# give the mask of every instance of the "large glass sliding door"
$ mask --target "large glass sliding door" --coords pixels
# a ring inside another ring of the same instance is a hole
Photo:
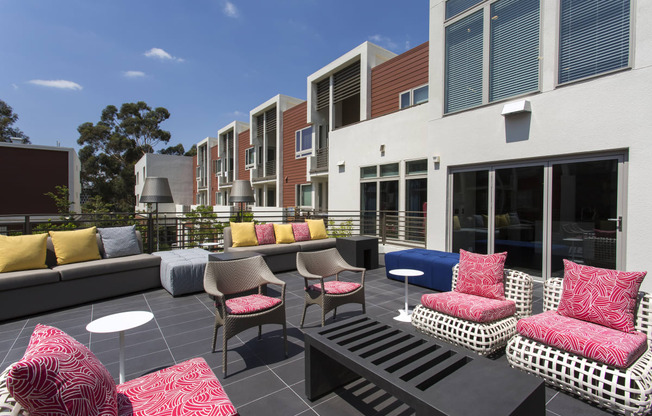
[[[608,159],[604,160],[553,164],[552,169],[552,224],[551,276],[563,276],[563,258],[597,267],[614,269],[617,265],[617,241],[621,219],[618,213],[618,159]]]
[[[624,157],[619,155],[588,160],[549,160],[516,167],[493,166],[470,171],[452,172],[452,214],[450,219],[451,251],[457,252],[461,248],[478,253],[508,252],[506,265],[538,276],[563,276],[563,259],[603,268],[618,268],[618,264],[622,226],[623,180],[621,173]]]
[[[495,169],[494,224],[494,252],[508,251],[506,266],[520,270],[540,275],[542,268],[542,254],[544,195],[544,166],[532,166],[515,168]]]
[[[360,197],[361,205],[361,234],[376,235],[376,221],[377,199],[377,182],[367,182],[361,184],[361,199]]]

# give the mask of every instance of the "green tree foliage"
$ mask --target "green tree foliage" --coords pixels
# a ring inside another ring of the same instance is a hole
[[[14,113],[12,107],[8,105],[4,100],[0,100],[0,142],[10,142],[13,137],[24,139],[26,143],[30,143],[29,137],[16,127],[12,125],[18,121],[18,115]]]
[[[184,155],[185,151],[183,144],[179,144],[175,146],[172,146],[159,150],[158,154],[173,155]]]
[[[197,155],[197,148],[196,144],[193,144],[189,150],[185,153],[185,156],[193,156]]]
[[[185,215],[190,221],[188,224],[188,230],[190,245],[190,247],[194,247],[203,242],[214,242],[221,238],[224,224],[218,220],[218,215],[213,211],[212,207],[200,205],[195,208],[189,213]]]
[[[80,136],[77,142],[82,148],[78,151],[81,164],[81,179],[83,190],[92,197],[98,196],[115,211],[132,211],[135,204],[134,195],[135,178],[134,165],[145,153],[152,153],[155,146],[161,143],[169,143],[171,136],[170,132],[161,129],[159,125],[170,117],[168,110],[162,107],[152,109],[143,101],[136,103],[124,103],[119,110],[114,106],[109,104],[102,112],[100,121],[95,124],[87,122],[77,127]]]

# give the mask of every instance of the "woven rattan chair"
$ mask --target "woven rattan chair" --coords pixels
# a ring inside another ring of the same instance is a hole
[[[485,323],[474,322],[452,316],[433,310],[422,305],[418,305],[412,313],[412,324],[417,330],[454,344],[462,346],[484,356],[488,355],[504,347],[509,339],[516,333],[516,324],[519,318],[530,316],[532,312],[532,305],[533,285],[531,276],[516,270],[504,269],[504,279],[505,299],[514,301],[516,305],[516,314],[499,320]],[[459,264],[453,267],[452,288],[457,286]]]
[[[206,266],[204,277],[204,290],[215,299],[216,312],[214,332],[212,342],[212,352],[214,352],[219,327],[223,327],[223,373],[226,377],[227,367],[227,341],[237,334],[249,328],[259,326],[259,340],[262,334],[262,325],[273,323],[282,325],[283,329],[285,356],[287,357],[287,339],[285,311],[285,283],[274,276],[260,255],[249,258],[227,261],[209,261]],[[262,294],[262,287],[269,284],[281,286],[281,294],[280,299],[266,296]],[[245,292],[250,292],[258,288],[258,293],[253,295],[233,296]]]
[[[511,366],[542,377],[549,384],[594,402],[600,406],[627,415],[645,415],[652,409],[652,349],[652,295],[640,291],[635,326],[636,330],[645,334],[648,339],[648,350],[628,368],[623,369],[614,367],[528,339],[518,334],[511,338],[507,344],[506,355]],[[543,305],[544,312],[557,309],[563,290],[563,278],[552,278],[545,281]]]
[[[362,313],[366,313],[364,291],[364,282],[366,269],[349,265],[341,256],[336,248],[312,252],[297,252],[297,270],[304,279],[305,283],[305,302],[300,327],[303,327],[307,308],[311,305],[318,305],[322,308],[321,322],[322,328],[325,323],[325,315],[332,310],[336,319],[337,307],[349,303],[358,303],[362,305]],[[345,282],[339,280],[339,274],[344,271],[361,272],[361,283]],[[329,276],[335,276],[335,281],[324,281]],[[318,285],[315,280],[319,281]],[[322,290],[325,286],[326,290]]]

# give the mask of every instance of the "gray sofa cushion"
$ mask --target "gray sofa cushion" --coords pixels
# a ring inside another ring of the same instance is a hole
[[[0,291],[40,285],[59,282],[60,278],[59,273],[50,269],[35,269],[33,270],[19,271],[0,273]]]
[[[336,238],[329,238],[323,239],[305,241],[294,243],[300,246],[301,251],[314,251],[323,250],[336,247]]]
[[[141,249],[139,246],[136,234],[135,225],[130,226],[105,228],[98,228],[98,234],[100,235],[102,244],[104,249],[103,258],[113,258],[139,254],[141,254]]]
[[[264,255],[273,255],[289,253],[295,253],[300,251],[300,246],[295,243],[290,244],[273,244],[256,246],[244,247],[230,247],[224,251],[228,252],[236,252],[251,251],[263,254]]]
[[[175,296],[203,291],[203,278],[206,265],[210,252],[197,248],[192,249],[155,252],[152,254],[161,258],[160,273],[161,284],[169,293]]]
[[[107,259],[95,260],[77,263],[56,266],[51,269],[61,274],[61,280],[71,280],[84,278],[99,275],[103,275],[153,267],[158,267],[162,258],[148,254],[139,254],[131,256]]]

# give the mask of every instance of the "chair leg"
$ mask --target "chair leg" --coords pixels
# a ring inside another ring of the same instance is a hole
[[[258,340],[261,340],[262,338],[262,325],[259,325],[258,328],[259,329],[258,334]]]
[[[217,322],[216,321],[214,328],[213,336],[212,341],[212,350],[213,354],[215,352],[216,338],[217,338],[218,326]]]
[[[322,304],[321,317],[321,326],[324,327],[325,325],[325,310]]]
[[[227,334],[223,333],[223,346],[222,344],[223,352],[223,375],[226,379],[227,369],[227,340],[226,335]]]
[[[301,320],[300,327],[301,328],[303,328],[306,312],[308,305],[307,303],[304,303],[304,306]]]
[[[336,320],[337,316],[337,308],[334,309],[333,319]]]
[[[362,314],[366,314],[366,305],[363,301],[362,306]]]

